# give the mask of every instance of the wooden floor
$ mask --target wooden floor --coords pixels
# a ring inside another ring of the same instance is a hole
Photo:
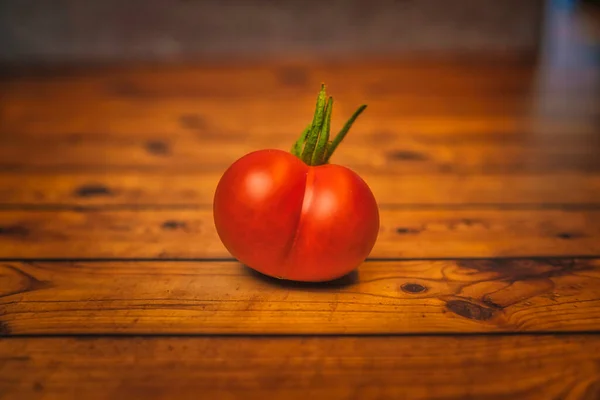
[[[0,82],[0,399],[167,399],[180,398],[223,399],[455,399],[600,399],[600,70],[594,67],[546,68],[524,65],[360,61],[334,64],[284,63],[53,69],[4,73]],[[337,130],[360,103],[370,105],[331,161],[351,167],[367,181],[381,206],[381,232],[371,256],[355,273],[330,284],[286,284],[254,273],[231,258],[217,237],[212,220],[212,195],[223,169],[248,151],[268,147],[288,149],[312,115],[315,96],[323,80],[336,101],[332,130]]]

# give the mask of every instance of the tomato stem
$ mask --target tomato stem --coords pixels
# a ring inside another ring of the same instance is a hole
[[[316,108],[312,124],[311,129],[306,139],[306,144],[300,158],[305,162],[310,165],[313,157],[321,130],[325,113],[325,86],[322,84],[317,100]]]
[[[316,148],[313,154],[310,165],[319,165],[324,163],[327,149],[329,142],[331,119],[333,103],[333,98],[329,97],[328,101],[325,107],[325,115],[322,129],[319,136]]]
[[[342,129],[336,136],[333,141],[328,147],[327,152],[325,156],[324,163],[327,163],[335,150],[345,137],[348,132],[355,121],[362,112],[366,109],[367,105],[361,105],[355,112],[347,122]]]
[[[321,89],[318,95],[312,123],[304,129],[300,137],[292,147],[291,153],[298,157],[308,165],[315,166],[328,163],[335,150],[345,137],[354,122],[367,106],[363,105],[359,107],[332,141],[329,141],[333,106],[333,99],[330,95],[327,99],[325,85],[321,83]]]
[[[296,156],[300,157],[302,152],[303,146],[309,133],[311,130],[312,125],[308,125],[304,130],[301,135],[297,142],[293,145],[292,150],[291,152]]]

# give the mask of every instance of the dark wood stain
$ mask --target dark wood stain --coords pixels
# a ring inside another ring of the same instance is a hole
[[[487,306],[493,309],[503,310],[501,309],[505,308],[501,305],[496,303],[491,299],[490,300],[489,295],[484,295],[482,299],[482,302]]]
[[[76,196],[83,197],[108,196],[113,195],[112,191],[104,185],[100,184],[87,184],[89,185],[84,185],[77,188],[74,192]]]
[[[14,276],[16,276],[20,284],[18,288],[14,288],[9,291],[5,292],[0,289],[0,298],[17,294],[25,293],[52,287],[52,282],[40,280],[18,268],[12,265],[8,264],[1,265],[1,267],[8,271],[3,273],[8,273]]]
[[[405,292],[413,294],[418,293],[422,293],[428,291],[427,287],[417,283],[406,283],[401,286],[401,290]]]
[[[170,148],[168,144],[162,141],[148,141],[145,145],[145,147],[148,153],[155,155],[163,156],[169,154],[170,152]]]
[[[29,362],[33,359],[29,356],[0,356],[1,360],[4,361],[27,362]]]
[[[494,310],[463,300],[449,300],[446,305],[449,310],[454,313],[463,317],[473,320],[482,321],[486,321],[490,319],[494,316]]]
[[[182,221],[171,220],[167,220],[162,223],[161,228],[167,230],[174,230],[186,227],[186,223]]]
[[[424,161],[429,158],[425,155],[418,152],[407,150],[397,150],[387,153],[388,158],[393,160],[404,161]]]
[[[35,381],[32,386],[33,390],[37,392],[40,392],[44,390],[44,388],[43,384],[37,381]]]
[[[401,235],[413,234],[417,234],[421,232],[421,229],[404,227],[400,227],[396,229],[396,232]]]
[[[568,232],[561,232],[556,235],[556,237],[560,239],[567,240],[575,239],[584,237],[584,235],[580,233]]]
[[[10,336],[11,334],[11,330],[7,323],[4,322],[0,320],[0,337],[3,336]]]
[[[480,220],[468,219],[462,219],[461,221],[464,225],[468,226],[479,225],[485,225],[485,222]]]
[[[184,114],[179,117],[180,126],[186,129],[201,131],[205,131],[207,128],[207,123],[204,117],[200,115],[196,114]]]
[[[594,266],[590,264],[589,260],[581,259],[483,259],[479,260],[463,260],[457,261],[457,265],[463,268],[475,270],[479,272],[493,272],[498,275],[497,280],[502,280],[509,282],[544,279],[554,277],[569,275],[579,272],[583,272],[593,270]]]
[[[28,236],[30,232],[29,231],[26,227],[18,225],[11,225],[7,226],[0,226],[0,236],[8,236],[23,237]]]

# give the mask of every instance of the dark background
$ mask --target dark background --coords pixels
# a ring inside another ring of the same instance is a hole
[[[0,62],[9,63],[169,60],[196,60],[211,57],[278,58],[333,57],[354,55],[408,57],[439,55],[496,55],[527,58],[538,54],[548,9],[543,0],[333,0],[329,1],[210,0],[58,0],[50,1],[28,0],[1,0],[0,5]],[[554,1],[554,6],[569,5],[571,1]]]

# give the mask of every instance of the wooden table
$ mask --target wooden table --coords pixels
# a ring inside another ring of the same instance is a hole
[[[357,61],[345,63],[274,63],[55,69],[4,72],[0,90],[0,399],[174,399],[396,399],[405,398],[600,399],[600,207],[600,72],[596,69],[538,69],[524,65]],[[219,241],[212,222],[212,198],[217,181],[229,164],[249,151],[270,146],[287,150],[310,119],[321,81],[335,98],[334,132],[363,101],[369,105],[331,161],[351,167],[369,183],[381,207],[381,232],[369,259],[354,274],[329,284],[293,284],[262,277],[234,261]]]

